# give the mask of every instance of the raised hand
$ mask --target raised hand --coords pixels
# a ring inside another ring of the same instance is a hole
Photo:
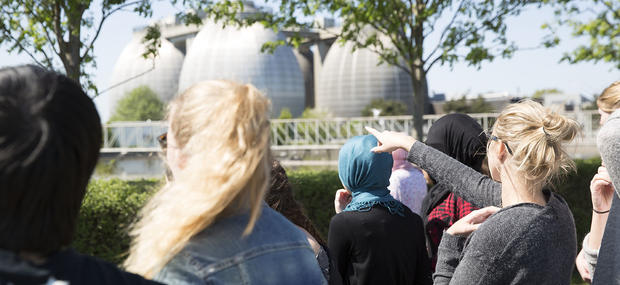
[[[334,203],[335,211],[337,214],[343,211],[346,206],[351,202],[352,198],[352,196],[350,192],[344,189],[338,189],[335,195]]]
[[[416,140],[412,137],[407,135],[407,134],[390,131],[385,131],[381,132],[373,128],[369,127],[364,128],[371,134],[376,137],[379,143],[377,147],[370,150],[377,153],[386,152],[391,152],[397,149],[401,148],[409,151]]]
[[[473,211],[469,214],[456,222],[445,232],[449,233],[447,234],[467,237],[481,225],[491,215],[495,213],[501,209],[497,207],[492,206]]]
[[[590,187],[593,209],[600,212],[608,211],[611,207],[611,203],[613,198],[614,192],[614,188],[609,175],[605,166],[600,166],[598,169],[598,173],[594,175],[593,179],[591,181]]]

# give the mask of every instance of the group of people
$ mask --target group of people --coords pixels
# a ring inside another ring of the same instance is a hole
[[[284,168],[270,156],[269,99],[252,85],[219,80],[199,83],[175,96],[168,108],[168,132],[160,137],[169,174],[166,184],[144,205],[130,231],[131,246],[122,268],[70,250],[79,210],[102,143],[100,119],[92,101],[78,85],[66,76],[34,66],[0,68],[0,284],[407,284],[569,284],[575,263],[584,279],[599,284],[620,284],[620,199],[616,193],[620,185],[620,81],[609,86],[597,100],[602,126],[597,140],[603,163],[591,183],[593,210],[592,226],[578,255],[574,219],[564,199],[553,191],[552,178],[574,166],[562,144],[573,139],[580,129],[577,123],[530,100],[512,104],[502,111],[491,130],[485,132],[475,120],[464,114],[447,114],[432,125],[425,144],[405,134],[367,128],[370,134],[349,139],[339,151],[338,174],[344,188],[335,192],[335,212],[325,241],[294,197]],[[425,175],[433,186],[427,190]]]

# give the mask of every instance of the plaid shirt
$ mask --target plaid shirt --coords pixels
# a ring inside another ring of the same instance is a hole
[[[448,228],[457,221],[478,208],[477,208],[470,203],[452,193],[450,193],[443,202],[433,209],[428,216],[428,222],[426,227],[427,235],[428,235],[432,253],[432,269],[435,270],[435,266],[437,259],[437,250],[443,234],[443,231]]]

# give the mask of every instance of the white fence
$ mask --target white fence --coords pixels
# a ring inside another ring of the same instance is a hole
[[[331,149],[338,148],[348,139],[354,136],[366,134],[364,127],[369,126],[382,130],[390,130],[414,134],[412,116],[390,116],[377,118],[367,117],[345,118],[305,119],[277,119],[271,120],[271,140],[273,149],[289,150],[294,149]],[[104,125],[104,142],[102,152],[116,153],[139,152],[154,152],[159,151],[158,136],[166,131],[168,125],[162,121],[148,122],[117,122]],[[599,125],[599,114],[595,111],[582,111],[580,112],[566,113],[566,115],[577,120],[582,127],[582,137],[577,144],[595,145],[595,135]],[[485,130],[490,129],[498,114],[469,114],[478,121]],[[424,115],[424,136],[432,124],[443,115]]]

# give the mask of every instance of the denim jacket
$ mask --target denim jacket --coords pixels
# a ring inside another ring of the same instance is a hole
[[[249,213],[224,218],[219,220],[189,240],[189,243],[156,275],[155,280],[169,284],[322,284],[326,284],[313,252],[304,234],[285,218],[264,204],[260,215],[252,232],[247,236],[241,237],[249,219]]]

